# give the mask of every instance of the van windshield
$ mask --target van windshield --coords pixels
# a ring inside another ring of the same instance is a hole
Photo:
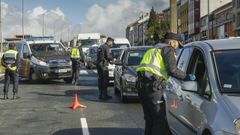
[[[240,93],[240,59],[240,50],[230,50],[226,51],[218,51],[214,52],[214,54],[216,61],[216,66],[220,83],[220,84],[222,91],[223,92],[227,92]]]
[[[98,45],[99,44],[97,39],[87,39],[85,40],[81,40],[81,44],[82,48],[89,48],[94,45]]]
[[[38,57],[55,56],[62,56],[67,55],[66,51],[62,45],[61,44],[53,43],[44,43],[40,44],[30,44],[30,47],[33,55]]]

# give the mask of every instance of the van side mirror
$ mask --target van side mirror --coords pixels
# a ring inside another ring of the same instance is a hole
[[[197,92],[198,90],[198,83],[195,81],[186,81],[182,83],[182,90],[192,92]]]
[[[30,59],[31,57],[30,53],[23,53],[23,58],[26,59]]]

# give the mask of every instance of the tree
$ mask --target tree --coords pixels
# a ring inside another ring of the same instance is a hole
[[[169,21],[165,20],[160,20],[160,19],[155,11],[153,7],[152,8],[150,12],[150,15],[148,23],[146,32],[145,33],[146,37],[147,36],[146,44],[151,45],[159,43],[161,38],[163,38],[164,34],[170,30],[170,25]]]

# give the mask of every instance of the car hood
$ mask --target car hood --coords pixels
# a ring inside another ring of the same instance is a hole
[[[233,114],[234,116],[232,117],[236,118],[240,118],[240,103],[239,105],[240,101],[240,96],[239,94],[237,95],[224,95],[223,97],[224,101],[227,105],[230,110]]]
[[[127,72],[135,76],[137,75],[136,68],[139,66],[127,66],[126,68]]]
[[[34,61],[38,60],[43,61],[51,65],[71,65],[69,64],[71,60],[70,57],[66,56],[54,56],[52,57],[43,57],[45,58],[41,57],[34,57],[33,60]]]

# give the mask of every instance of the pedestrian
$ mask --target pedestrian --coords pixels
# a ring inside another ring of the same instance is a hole
[[[112,56],[110,47],[111,48],[112,47],[114,43],[114,39],[110,37],[109,37],[106,42],[106,43],[102,45],[98,48],[97,59],[97,63],[98,79],[99,97],[99,99],[106,100],[111,99],[112,97],[108,95],[107,89],[109,81],[109,76],[108,65],[114,61],[115,61]]]
[[[8,99],[8,94],[10,82],[12,79],[13,83],[13,99],[15,99],[19,98],[17,94],[18,94],[18,86],[19,80],[18,76],[19,58],[19,54],[16,50],[16,45],[13,43],[9,43],[9,50],[5,52],[4,53],[2,58],[1,63],[6,69],[5,70],[5,75],[4,92],[4,100]]]
[[[83,62],[85,62],[85,58],[83,53],[80,40],[79,40],[76,45],[75,47],[72,47],[71,52],[72,68],[72,84],[75,84],[76,85],[78,81],[79,77],[80,67],[81,62],[85,63]]]
[[[184,72],[177,68],[176,59],[176,55],[175,50],[179,47],[184,47],[180,44],[181,36],[170,32],[165,34],[164,42],[166,43],[160,46],[156,46],[156,48],[150,49],[146,52],[142,60],[140,66],[136,70],[138,75],[138,79],[136,85],[138,91],[141,104],[143,108],[144,115],[145,121],[145,135],[163,135],[170,134],[167,123],[165,114],[163,108],[164,104],[162,100],[163,93],[163,89],[165,88],[169,75],[181,80],[189,79],[190,76],[193,81],[195,76],[191,74],[192,75],[187,75]]]

